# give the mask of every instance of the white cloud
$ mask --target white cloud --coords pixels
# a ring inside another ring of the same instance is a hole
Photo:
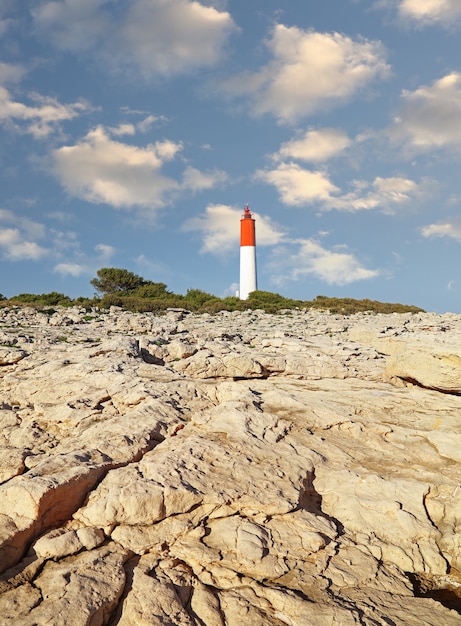
[[[0,84],[2,85],[9,82],[14,83],[19,82],[23,77],[26,72],[25,68],[22,65],[0,62]]]
[[[13,228],[18,228],[27,239],[43,239],[45,236],[45,226],[26,217],[16,215],[11,211],[3,209],[0,209],[0,225],[2,223],[13,224]]]
[[[334,209],[352,212],[362,210],[378,209],[383,212],[392,213],[402,206],[417,198],[422,198],[425,194],[425,182],[419,185],[413,180],[396,176],[387,178],[378,177],[370,184],[365,181],[354,181],[354,190],[346,194],[329,198],[324,204],[324,209],[329,210]]]
[[[154,115],[145,110],[132,108],[128,106],[121,106],[120,109],[121,113],[125,115],[138,116],[142,116],[141,120],[135,124],[137,130],[144,133],[149,131],[155,124],[159,125],[163,125],[169,121],[168,117],[164,115]]]
[[[296,252],[292,252],[286,247],[276,251],[275,259],[272,265],[274,272],[273,279],[276,284],[284,284],[287,280],[298,281],[310,276],[323,281],[328,284],[345,285],[362,280],[374,278],[380,274],[380,270],[371,270],[364,267],[356,257],[351,253],[325,249],[318,241],[311,239],[303,239],[292,243],[297,246]]]
[[[32,260],[37,260],[48,254],[48,251],[35,242],[26,239],[24,233],[18,228],[0,228],[0,249],[4,258],[11,261]]]
[[[131,6],[127,18],[120,31],[122,45],[128,58],[148,74],[157,73],[165,75],[181,72],[203,66],[213,66],[221,58],[223,45],[228,37],[236,28],[230,14],[205,5],[197,1],[181,0],[136,0]]]
[[[214,170],[210,172],[203,172],[188,165],[183,174],[183,180],[182,185],[184,189],[188,189],[195,192],[213,188],[219,184],[224,184],[227,180],[228,176],[225,172],[218,170]]]
[[[57,263],[54,268],[54,272],[62,275],[63,276],[71,276],[76,278],[86,273],[86,268],[78,263]]]
[[[397,176],[388,178],[376,177],[371,184],[366,181],[360,180],[353,181],[353,191],[341,195],[341,190],[331,182],[326,172],[306,170],[297,164],[291,162],[280,164],[277,168],[270,170],[258,170],[255,174],[255,178],[273,186],[277,189],[282,203],[288,206],[305,206],[313,204],[322,210],[329,210],[333,209],[352,212],[361,210],[378,209],[385,212],[392,212],[404,204],[408,203],[416,198],[422,198],[426,193],[426,181],[419,184],[410,179]]]
[[[17,131],[31,134],[37,139],[45,138],[58,129],[60,123],[77,117],[92,108],[86,102],[82,101],[64,105],[53,98],[34,93],[29,94],[30,100],[36,104],[30,106],[14,100],[9,91],[5,87],[0,87],[0,123],[7,125]]]
[[[278,24],[275,27],[267,45],[273,56],[272,60],[258,72],[247,72],[231,79],[223,86],[226,92],[234,96],[249,96],[253,102],[253,112],[258,115],[269,113],[284,121],[293,122],[326,107],[349,100],[374,79],[385,77],[389,72],[389,67],[386,62],[383,46],[378,42],[361,39],[356,41],[340,33],[322,33]]]
[[[311,162],[319,162],[328,160],[340,154],[351,145],[351,141],[344,131],[328,128],[315,130],[309,130],[299,139],[295,139],[282,144],[275,156],[276,159],[293,159]]]
[[[79,277],[83,275],[88,275],[95,274],[100,267],[108,263],[116,252],[115,247],[105,244],[97,244],[94,248],[95,254],[88,256],[81,251],[78,241],[73,241],[73,233],[55,233],[63,239],[70,238],[69,247],[72,251],[65,251],[65,246],[63,241],[59,242],[56,247],[59,252],[66,254],[66,261],[60,262],[54,266],[53,271],[64,276]],[[69,260],[68,256],[73,256],[74,258]]]
[[[202,240],[201,253],[221,254],[238,249],[240,221],[243,211],[226,205],[219,204],[217,205],[209,205],[203,215],[188,220],[181,229],[185,232],[201,232]],[[275,245],[283,239],[283,229],[272,221],[269,217],[253,213],[256,221],[256,233],[257,245]]]
[[[398,8],[399,14],[404,20],[410,20],[423,25],[428,25],[439,22],[448,25],[461,18],[461,5],[459,0],[400,0]]]
[[[114,5],[113,0],[55,0],[42,2],[31,11],[37,31],[43,33],[49,41],[61,49],[79,52],[90,48],[105,36],[110,35],[112,31],[109,14],[103,12],[104,5]]]
[[[112,140],[104,128],[98,126],[75,145],[62,147],[54,151],[55,173],[69,194],[97,204],[106,203],[118,208],[147,207],[158,207],[164,205],[168,194],[178,189],[179,185],[175,180],[162,174],[161,169],[165,162],[173,159],[182,148],[181,144],[168,141],[158,142],[142,148]]]
[[[108,262],[112,258],[116,251],[116,250],[113,246],[105,244],[98,244],[95,246],[95,250],[99,255],[98,262]]]
[[[135,135],[136,131],[136,129],[134,125],[125,123],[126,124],[120,124],[116,127],[112,127],[109,129],[111,134],[115,136],[134,135]]]
[[[162,169],[167,162],[174,160],[183,149],[182,143],[168,140],[159,141],[143,147],[122,143],[111,138],[110,131],[116,136],[123,134],[119,127],[112,129],[99,126],[87,134],[81,141],[72,146],[65,146],[55,150],[53,154],[55,174],[70,195],[78,197],[95,204],[105,203],[117,208],[155,209],[171,202],[172,196],[191,191],[196,192],[211,188],[226,180],[227,175],[222,171],[203,172],[191,166],[185,168],[180,181],[164,174]],[[154,221],[155,214],[143,212],[143,218]]]
[[[423,236],[427,238],[434,237],[448,237],[456,240],[461,242],[461,218],[450,221],[442,222],[431,224],[421,228],[421,232]]]
[[[406,90],[402,95],[403,103],[402,108],[390,129],[391,138],[395,141],[403,144],[407,151],[409,147],[414,151],[422,151],[437,148],[453,148],[457,150],[461,150],[461,73],[453,72],[433,82],[430,86],[422,86],[412,92]]]
[[[227,39],[237,28],[230,14],[195,0],[134,0],[116,8],[116,0],[55,0],[41,3],[33,12],[36,28],[61,49],[77,51],[93,50],[115,69],[135,67],[146,77],[156,74],[169,75],[215,65],[221,58]]]
[[[258,170],[255,174],[255,178],[273,186],[277,189],[281,200],[284,204],[291,206],[302,206],[310,203],[326,201],[330,198],[332,194],[340,191],[337,187],[331,183],[326,174],[320,171],[310,171],[302,168],[296,164],[291,162],[289,163],[281,163],[276,169],[270,170]]]
[[[155,123],[167,121],[167,117],[162,116],[147,115],[144,119],[137,123],[136,128],[141,132],[148,132],[152,127]]]

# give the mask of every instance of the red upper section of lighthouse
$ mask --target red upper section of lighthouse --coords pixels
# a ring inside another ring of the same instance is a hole
[[[251,213],[248,205],[246,205],[242,218],[240,222],[240,246],[256,246],[255,235],[255,221]]]

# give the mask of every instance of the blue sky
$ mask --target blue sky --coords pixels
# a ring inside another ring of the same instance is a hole
[[[0,0],[0,292],[8,297],[21,293],[63,292],[73,297],[94,295],[90,282],[100,267],[123,267],[181,294],[194,287],[221,296],[234,295],[239,275],[239,220],[246,202],[256,216],[258,288],[305,300],[323,295],[415,304],[427,310],[461,312],[461,4],[458,0],[67,0]]]

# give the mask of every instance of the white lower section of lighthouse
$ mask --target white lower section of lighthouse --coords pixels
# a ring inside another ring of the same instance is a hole
[[[256,291],[257,289],[256,254],[256,246],[240,246],[240,285],[239,296],[241,300],[246,300],[251,292]]]

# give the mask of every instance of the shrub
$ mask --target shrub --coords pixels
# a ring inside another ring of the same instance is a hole
[[[141,298],[134,295],[126,295],[106,294],[101,301],[101,306],[104,308],[108,308],[112,306],[117,306],[129,311],[138,312],[159,312],[164,311],[169,308],[180,308],[183,304],[182,300],[175,297],[174,295],[169,298],[149,299],[151,298]]]
[[[256,309],[261,309],[268,313],[275,313],[283,309],[296,308],[304,304],[300,301],[287,298],[279,294],[266,291],[262,291],[258,290],[250,293],[248,299],[244,301],[247,305],[247,308]]]
[[[188,289],[184,298],[184,305],[194,311],[200,311],[204,310],[205,305],[210,305],[222,300],[217,297],[198,289]]]
[[[10,302],[29,304],[34,304],[38,306],[71,306],[73,303],[69,297],[61,293],[55,292],[51,292],[46,294],[31,294],[27,293],[19,294],[10,298]]]
[[[156,283],[150,281],[146,281],[141,285],[137,287],[132,291],[132,295],[142,298],[159,299],[171,297],[173,294],[167,290],[166,284],[162,282]]]
[[[413,313],[425,311],[421,308],[411,305],[406,305],[398,303],[384,303],[367,299],[357,300],[350,298],[332,298],[324,296],[318,296],[312,301],[303,303],[306,308],[316,308],[324,310],[328,310],[332,313],[347,315],[353,314],[359,312],[364,312],[368,311],[376,313],[404,313],[409,312]]]

